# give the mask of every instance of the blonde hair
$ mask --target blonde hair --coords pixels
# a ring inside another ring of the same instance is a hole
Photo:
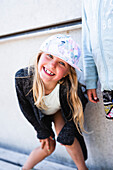
[[[41,109],[47,109],[46,105],[44,103],[42,98],[45,94],[44,86],[41,78],[40,77],[39,73],[38,72],[38,63],[41,56],[43,52],[39,52],[39,53],[35,62],[34,72],[33,87],[33,96],[35,103],[36,106]]]
[[[84,131],[85,131],[83,126],[84,122],[83,107],[80,99],[78,95],[78,84],[77,75],[75,69],[72,67],[70,67],[69,79],[71,83],[71,87],[70,89],[67,93],[68,101],[70,107],[71,107],[73,113],[72,117],[73,115],[73,120],[76,125],[76,126],[79,131],[78,124],[79,124],[81,130]],[[69,98],[69,93],[70,95],[70,101]]]
[[[67,89],[67,100],[69,105],[72,110],[74,123],[75,123],[78,130],[80,133],[79,127],[80,125],[80,128],[83,132],[84,130],[83,125],[84,121],[83,110],[82,105],[77,93],[78,85],[77,76],[76,72],[74,68],[70,66],[70,69],[69,76],[68,76],[71,83],[71,87],[69,90],[68,86],[67,77],[66,77],[59,82],[60,84],[65,83],[67,87],[68,91]],[[44,103],[42,98],[45,94],[44,86],[42,81],[39,75],[38,70],[38,64],[40,57],[41,56],[43,52],[40,52],[37,57],[35,63],[35,68],[34,68],[35,70],[33,82],[33,95],[35,103],[36,106],[41,109],[45,109],[46,110],[47,108]]]

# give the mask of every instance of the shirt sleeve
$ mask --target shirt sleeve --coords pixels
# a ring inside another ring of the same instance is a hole
[[[37,137],[40,139],[44,139],[49,137],[51,135],[49,131],[50,130],[48,130],[42,126],[41,126],[34,113],[32,106],[24,94],[22,88],[23,90],[22,85],[22,79],[20,78],[15,78],[15,84],[17,96],[20,108],[22,112],[25,117],[29,122],[33,126],[37,133]]]
[[[83,2],[82,13],[82,43],[83,57],[84,73],[84,77],[86,85],[86,88],[89,89],[95,89],[97,88],[97,84],[98,76],[97,70],[93,57],[91,43],[90,36],[90,32],[87,21],[87,17],[84,4],[84,0]]]

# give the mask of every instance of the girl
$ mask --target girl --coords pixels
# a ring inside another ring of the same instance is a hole
[[[80,83],[78,87],[76,71],[75,68],[79,68],[77,66],[78,60],[80,56],[80,52],[79,48],[75,43],[71,37],[67,35],[58,34],[50,37],[41,45],[39,53],[37,56],[35,65],[29,68],[22,69],[17,72],[15,77],[17,95],[20,107],[24,115],[27,119],[33,126],[37,132],[37,136],[41,142],[41,146],[32,151],[26,162],[21,170],[29,170],[34,167],[34,166],[52,153],[55,149],[56,142],[54,133],[52,129],[52,121],[54,124],[57,136],[57,141],[66,147],[67,152],[68,152],[79,170],[86,170],[85,160],[87,159],[87,151],[85,143],[82,135],[80,130],[83,130],[83,111],[82,106],[85,107],[87,100],[84,96],[80,87]]]

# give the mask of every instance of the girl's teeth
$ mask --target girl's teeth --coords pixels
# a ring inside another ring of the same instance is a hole
[[[50,70],[45,69],[46,72],[51,75],[55,75],[49,71]]]

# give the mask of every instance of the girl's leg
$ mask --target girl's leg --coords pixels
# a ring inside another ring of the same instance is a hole
[[[65,145],[66,149],[70,155],[72,159],[76,165],[78,169],[79,170],[88,170],[88,169],[85,164],[84,158],[81,147],[77,139],[75,137],[73,144],[71,145]],[[60,111],[56,113],[54,117],[54,122],[55,128],[57,135],[58,135],[65,124],[65,122]]]
[[[54,141],[52,140],[50,140],[50,150],[48,151],[46,147],[46,144],[43,149],[40,147],[37,148],[32,151],[27,160],[22,168],[22,170],[28,170],[32,169],[35,165],[41,161],[46,157],[48,156],[54,151],[56,143],[54,139]]]
[[[78,170],[88,170],[88,169],[85,164],[84,158],[81,147],[77,139],[75,137],[73,144],[72,145],[68,145],[64,146],[66,147],[66,149],[70,155],[72,159],[75,163],[78,168]]]

